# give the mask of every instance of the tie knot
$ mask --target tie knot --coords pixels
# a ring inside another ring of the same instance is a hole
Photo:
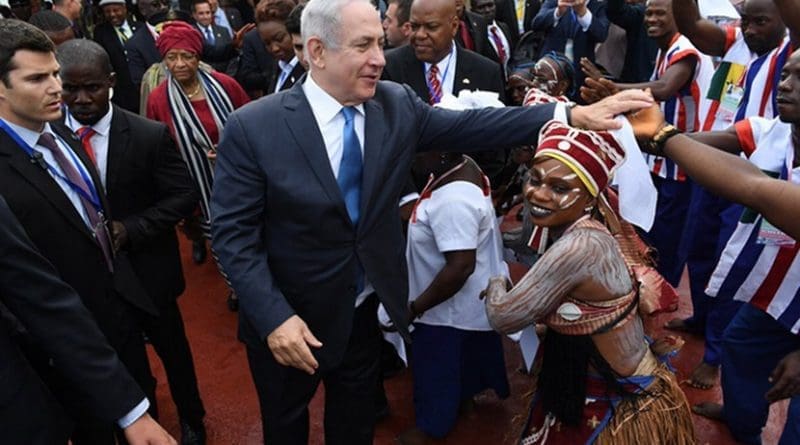
[[[92,137],[96,132],[92,127],[88,126],[84,126],[79,128],[78,133],[79,136],[82,141]]]
[[[41,134],[38,140],[37,144],[44,147],[48,149],[52,152],[54,151],[58,151],[59,149],[54,136],[50,133],[46,132]]]
[[[439,74],[439,70],[437,65],[436,64],[432,64],[429,70],[430,75],[437,75]]]
[[[342,108],[342,113],[345,117],[346,123],[348,123],[352,122],[356,112],[355,108],[351,106],[347,106]]]

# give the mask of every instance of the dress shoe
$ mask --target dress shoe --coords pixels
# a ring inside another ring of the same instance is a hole
[[[201,264],[205,262],[207,255],[207,250],[205,240],[198,241],[193,241],[192,246],[192,259],[195,264]]]
[[[232,312],[237,312],[239,308],[239,301],[237,297],[235,296],[234,292],[230,292],[227,298],[227,303],[228,309]]]
[[[181,445],[206,445],[206,431],[202,421],[196,425],[192,425],[181,420]]]

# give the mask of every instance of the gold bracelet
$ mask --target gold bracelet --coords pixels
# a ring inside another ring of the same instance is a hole
[[[682,132],[674,126],[670,124],[666,124],[656,133],[649,143],[650,147],[652,148],[654,153],[660,156],[664,156],[664,146],[668,139]]]

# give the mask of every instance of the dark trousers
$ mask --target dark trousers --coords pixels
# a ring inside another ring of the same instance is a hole
[[[657,262],[657,269],[671,285],[678,287],[686,261],[686,252],[681,249],[681,239],[684,233],[684,229],[691,196],[691,184],[689,180],[682,182],[665,179],[652,175],[653,180],[658,192],[656,214],[654,222],[650,231],[644,235],[644,239],[656,250]]]
[[[186,335],[183,321],[177,302],[174,298],[166,297],[159,302],[159,317],[145,316],[142,321],[143,328],[156,352],[161,360],[164,367],[173,401],[175,402],[180,420],[195,426],[200,424],[205,414],[204,406],[200,397],[191,350]]]
[[[724,332],[721,374],[721,384],[724,402],[724,418],[734,438],[741,443],[756,445],[761,444],[761,432],[767,421],[769,412],[769,404],[764,396],[767,391],[772,385],[767,379],[780,360],[788,354],[800,349],[800,338],[763,311],[749,304],[743,304]],[[779,445],[800,444],[800,396],[791,397],[783,433]]]
[[[355,310],[351,335],[342,363],[332,369],[311,375],[297,369],[283,366],[277,363],[266,345],[262,348],[247,347],[249,365],[259,399],[265,445],[308,444],[309,426],[308,405],[322,380],[325,387],[325,417],[324,421],[325,441],[326,445],[367,445],[373,442],[376,403],[375,394],[380,372],[381,335],[377,320],[377,298],[373,295]]]

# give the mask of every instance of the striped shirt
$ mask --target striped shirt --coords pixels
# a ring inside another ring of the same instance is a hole
[[[692,132],[700,130],[701,116],[705,115],[702,105],[708,102],[702,101],[702,92],[708,87],[714,70],[712,59],[698,51],[686,37],[678,33],[674,37],[667,51],[659,50],[654,71],[651,77],[652,81],[660,79],[667,69],[681,61],[693,58],[696,62],[693,79],[685,85],[672,97],[661,103],[661,108],[665,116],[666,121],[684,132]],[[644,155],[647,161],[652,173],[664,178],[680,181],[685,181],[686,177],[682,170],[671,160],[653,155]]]
[[[731,297],[738,301],[747,302],[766,312],[793,333],[800,333],[800,257],[798,253],[799,242],[783,245],[759,242],[760,235],[772,226],[761,216],[750,209],[745,209],[735,230],[722,253],[720,260],[710,279],[706,292],[710,296]],[[754,117],[738,122],[735,127],[742,147],[749,160],[769,176],[788,180],[791,171],[791,181],[800,184],[800,168],[791,169],[794,153],[791,135],[791,125],[781,122],[779,118],[769,119]]]

